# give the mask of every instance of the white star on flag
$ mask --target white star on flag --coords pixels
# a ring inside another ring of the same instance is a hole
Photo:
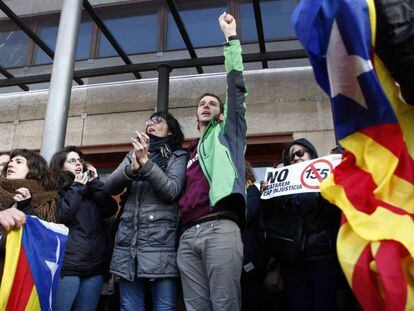
[[[56,236],[57,241],[56,254],[56,260],[55,262],[46,260],[45,262],[51,273],[51,287],[49,293],[49,310],[52,310],[53,303],[52,300],[52,291],[53,283],[57,270],[59,266],[58,264],[60,256],[60,239]]]
[[[364,73],[372,70],[373,68],[371,60],[367,60],[357,55],[349,55],[344,44],[343,40],[337,25],[336,21],[334,21],[329,42],[326,56],[327,58],[327,66],[332,98],[339,94],[341,94],[352,99],[366,109],[368,108],[357,77]]]

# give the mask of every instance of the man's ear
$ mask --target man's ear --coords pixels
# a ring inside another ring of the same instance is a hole
[[[221,112],[217,120],[218,123],[222,123],[224,120],[224,114],[222,113]]]

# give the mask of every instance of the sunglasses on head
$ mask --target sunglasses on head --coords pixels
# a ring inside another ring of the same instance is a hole
[[[162,117],[158,116],[156,116],[146,121],[145,124],[146,126],[155,125],[160,123],[164,121]]]

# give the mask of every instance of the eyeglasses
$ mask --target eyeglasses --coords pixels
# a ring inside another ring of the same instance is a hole
[[[165,121],[164,120],[163,118],[159,116],[156,116],[146,121],[145,124],[147,127],[151,125],[155,125],[158,124]]]
[[[71,158],[69,159],[68,159],[64,162],[74,165],[76,165],[77,161],[78,162],[83,165],[84,164],[84,160],[79,158],[75,159],[77,158]]]
[[[304,156],[307,151],[308,153],[308,151],[304,149],[300,149],[298,150],[293,153],[292,153],[291,157],[292,161],[296,156],[300,158]]]

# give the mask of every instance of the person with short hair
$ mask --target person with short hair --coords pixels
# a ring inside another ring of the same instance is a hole
[[[229,310],[233,311],[241,309],[241,292],[240,279],[243,260],[243,248],[239,225],[244,225],[246,197],[244,150],[246,146],[246,137],[245,100],[246,92],[243,75],[243,67],[240,42],[236,34],[236,21],[230,14],[224,13],[219,17],[219,23],[227,41],[224,46],[225,66],[227,74],[227,96],[225,105],[216,94],[204,93],[197,102],[196,115],[201,138],[191,143],[189,147],[190,159],[187,165],[185,190],[180,202],[183,231],[180,240],[177,259],[182,282],[184,299],[187,310]]]

